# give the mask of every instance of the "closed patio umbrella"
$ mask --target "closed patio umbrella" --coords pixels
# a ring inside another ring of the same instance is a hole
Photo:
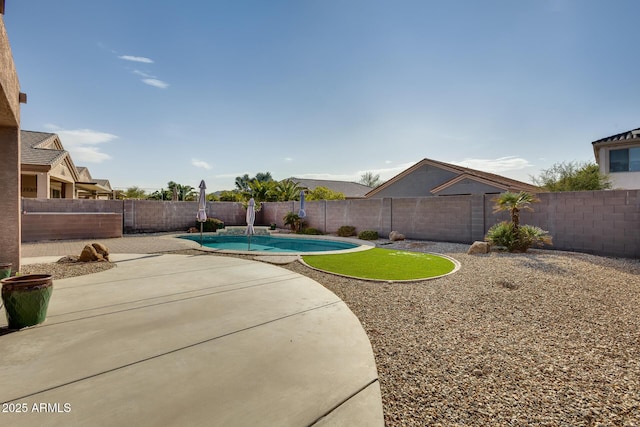
[[[244,234],[248,235],[248,249],[250,252],[251,236],[255,233],[254,229],[255,215],[255,202],[253,198],[251,198],[248,203],[246,218],[247,228]]]
[[[202,180],[199,186],[200,190],[199,197],[199,201],[197,217],[197,221],[200,222],[200,243],[202,247],[202,243],[203,223],[207,221],[206,206],[206,186],[204,180]]]
[[[305,206],[305,194],[303,189],[301,192],[300,190],[300,207],[298,215],[300,218],[304,218],[306,217]]]

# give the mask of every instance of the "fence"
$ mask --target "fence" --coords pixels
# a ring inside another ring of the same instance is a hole
[[[333,201],[306,201],[306,224],[327,233],[335,232],[342,225],[354,225],[358,231],[373,230],[384,236],[394,229],[413,239],[447,241],[465,243],[481,240],[492,225],[509,217],[504,213],[494,214],[492,195],[472,195],[416,198],[357,199]],[[553,237],[555,249],[625,257],[640,257],[640,190],[613,190],[538,194],[540,202],[533,205],[535,212],[522,212],[520,222],[538,226],[548,231]],[[23,210],[31,212],[106,212],[122,214],[124,233],[168,231],[185,231],[195,224],[196,202],[167,202],[140,200],[113,201],[57,199],[53,200],[23,199]],[[256,224],[284,226],[283,219],[287,212],[299,212],[299,201],[263,203],[261,211],[256,215]],[[207,216],[223,220],[227,225],[245,225],[245,209],[241,203],[221,202],[207,202]],[[46,227],[45,223],[29,225],[33,227]]]

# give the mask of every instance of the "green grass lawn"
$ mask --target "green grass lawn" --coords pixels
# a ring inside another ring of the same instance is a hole
[[[302,257],[305,263],[315,268],[333,273],[362,278],[384,280],[414,280],[443,275],[454,270],[455,264],[449,259],[436,255],[423,253],[377,248],[369,250],[342,254],[318,255],[307,255]]]

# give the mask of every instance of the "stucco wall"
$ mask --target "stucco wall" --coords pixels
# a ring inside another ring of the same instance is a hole
[[[15,270],[19,269],[20,264],[21,238],[21,220],[19,212],[20,200],[20,139],[19,130],[20,120],[19,83],[4,23],[4,18],[0,14],[0,158],[2,162],[0,173],[0,261],[13,263]]]

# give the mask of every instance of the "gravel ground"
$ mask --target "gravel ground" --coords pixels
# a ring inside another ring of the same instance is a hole
[[[297,262],[284,267],[315,279],[343,299],[361,321],[371,341],[379,373],[387,426],[457,426],[640,426],[640,261],[599,257],[576,253],[534,250],[526,254],[493,253],[486,255],[466,256],[468,245],[405,241],[382,246],[446,254],[460,261],[462,268],[455,274],[434,280],[409,283],[380,283],[343,278],[312,270]],[[106,262],[90,268],[107,268]]]

